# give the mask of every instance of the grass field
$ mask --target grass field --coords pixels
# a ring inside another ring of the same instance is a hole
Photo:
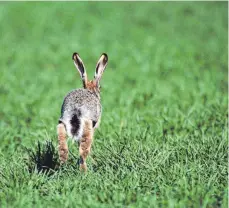
[[[228,110],[227,41],[228,23],[227,2],[94,2],[23,2],[6,3],[0,2],[0,43],[2,51],[0,57],[0,101],[1,105],[0,116],[0,207],[167,207],[227,207],[228,199],[228,153]],[[68,163],[62,167],[58,167],[56,126],[60,115],[60,109],[64,96],[72,89],[81,87],[80,77],[73,64],[71,57],[74,51],[79,53],[85,64],[90,77],[94,75],[95,64],[103,51],[109,55],[109,63],[101,82],[102,92],[103,114],[100,127],[95,134],[92,152],[88,160],[88,173],[82,174],[77,165],[78,147],[69,140],[71,154]],[[44,165],[50,167],[49,171],[44,172]]]

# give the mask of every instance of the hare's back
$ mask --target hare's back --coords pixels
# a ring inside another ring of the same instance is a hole
[[[97,122],[100,116],[101,112],[101,106],[99,98],[92,92],[86,89],[76,89],[67,94],[62,105],[61,112],[61,117],[63,118],[67,111],[67,113],[68,113],[80,110],[82,115],[83,116],[88,118],[96,122]]]

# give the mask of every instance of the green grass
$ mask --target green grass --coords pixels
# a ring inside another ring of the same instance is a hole
[[[1,47],[0,64],[0,101],[1,105],[0,116],[0,207],[156,207],[227,207],[228,200],[227,159],[228,112],[227,37],[227,2],[58,2],[40,2],[2,3],[0,5],[0,43]],[[95,64],[103,51],[109,55],[109,63],[102,79],[102,95],[103,113],[100,128],[95,134],[92,152],[88,160],[88,173],[84,174],[79,171],[77,163],[78,153],[78,146],[69,141],[71,154],[69,162],[63,167],[59,166],[57,158],[57,143],[56,128],[64,96],[72,89],[81,87],[81,82],[70,56],[75,51],[79,53],[85,64],[90,77],[94,75]],[[51,167],[48,172],[42,165]]]

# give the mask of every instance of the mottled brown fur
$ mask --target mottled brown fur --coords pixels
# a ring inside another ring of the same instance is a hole
[[[57,127],[58,139],[59,147],[58,145],[59,154],[59,158],[61,163],[67,162],[66,161],[68,158],[68,148],[66,138],[66,132],[64,124],[60,123]]]
[[[98,95],[99,95],[100,91],[99,87],[96,82],[95,80],[90,80],[92,81],[86,81],[85,84],[84,88],[85,88],[93,92]]]
[[[90,152],[93,139],[93,131],[92,122],[90,121],[85,121],[84,128],[84,130],[82,138],[80,141],[79,149],[80,157],[80,169],[84,171],[87,171],[86,159],[88,155]]]

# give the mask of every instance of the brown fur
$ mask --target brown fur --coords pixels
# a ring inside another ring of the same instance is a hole
[[[101,93],[100,92],[100,91],[96,83],[96,81],[92,80],[90,81],[86,81],[85,86],[84,84],[84,88],[85,88],[91,91],[96,93],[97,94]]]
[[[93,128],[92,121],[85,121],[82,139],[80,141],[79,151],[80,155],[80,170],[87,171],[86,159],[90,152],[93,139],[93,135],[94,131]],[[93,92],[99,96],[100,90],[95,80],[87,81],[87,78],[84,83],[84,88],[85,88]]]
[[[90,121],[85,121],[85,123],[83,135],[81,140],[80,141],[79,151],[80,155],[80,169],[84,171],[87,171],[86,159],[88,155],[90,152],[93,139],[93,131],[92,122]]]
[[[68,148],[66,140],[66,132],[64,124],[60,123],[57,127],[58,139],[59,147],[58,145],[59,154],[59,158],[61,163],[67,162],[66,161],[68,158]]]

